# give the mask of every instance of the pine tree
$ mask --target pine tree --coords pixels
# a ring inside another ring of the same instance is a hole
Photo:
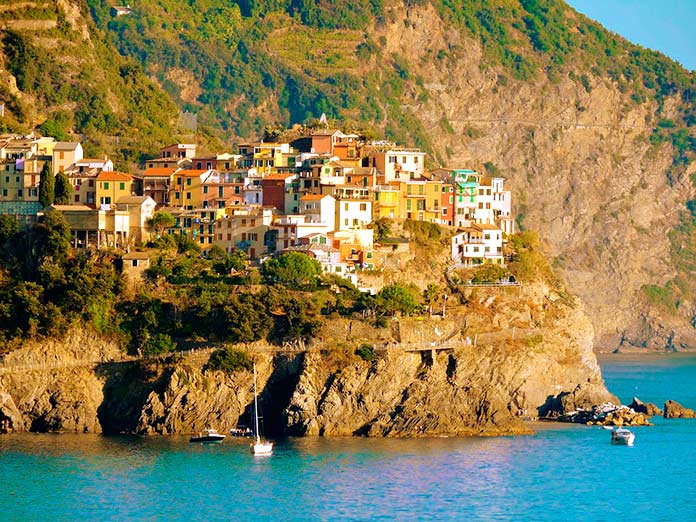
[[[54,203],[55,195],[55,179],[52,172],[50,164],[47,161],[43,166],[40,174],[39,187],[39,201],[43,207],[48,207]]]
[[[54,200],[55,204],[66,205],[70,205],[73,192],[73,188],[68,177],[64,172],[60,171],[55,175],[55,191],[54,189],[55,196]]]

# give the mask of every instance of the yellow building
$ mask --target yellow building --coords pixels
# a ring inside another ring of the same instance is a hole
[[[96,178],[96,200],[101,208],[107,208],[116,203],[121,198],[132,195],[132,190],[133,178],[131,175],[114,171],[101,171]]]
[[[183,208],[188,210],[204,207],[202,202],[204,198],[203,189],[203,185],[206,179],[214,172],[210,170],[182,170],[176,172],[174,176],[174,183],[170,190],[170,206]]]
[[[401,191],[398,183],[378,185],[375,190],[375,203],[373,206],[373,220],[384,218],[394,219],[401,217]]]
[[[440,180],[432,180],[421,179],[417,180],[411,180],[399,183],[399,189],[401,201],[399,205],[400,218],[421,221],[426,221],[439,224],[441,223],[441,215],[442,193],[444,189],[444,183]]]

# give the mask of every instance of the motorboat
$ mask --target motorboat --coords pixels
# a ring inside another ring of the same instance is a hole
[[[272,442],[261,439],[259,429],[258,401],[257,394],[256,371],[255,363],[253,367],[254,383],[254,429],[255,441],[250,446],[250,450],[253,455],[271,455],[273,450],[273,444]]]
[[[196,436],[192,436],[190,439],[190,442],[213,443],[218,443],[223,441],[227,437],[223,434],[218,433],[215,429],[205,429],[200,433]]]
[[[634,442],[635,438],[635,434],[629,430],[625,428],[619,428],[611,432],[611,444],[632,446]]]

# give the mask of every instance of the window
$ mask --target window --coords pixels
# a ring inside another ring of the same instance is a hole
[[[64,158],[64,151],[60,151],[59,154],[59,159],[63,160]]]
[[[8,193],[7,189],[3,189],[2,191],[2,195],[6,197],[8,194]]]
[[[357,226],[359,224],[358,219],[353,219],[353,226]]]
[[[484,239],[489,240],[490,240],[490,234],[484,234]]]
[[[88,182],[88,186],[90,187],[94,187],[94,180],[89,180]]]
[[[367,209],[367,204],[365,203],[360,203],[360,211],[366,211]]]
[[[446,208],[443,208],[442,211],[442,215],[444,216],[448,215],[446,214],[448,213]]]
[[[192,182],[192,179],[190,178],[189,177],[186,181],[187,186],[191,186]]]
[[[8,183],[9,183],[9,181],[10,177],[8,176],[5,177],[5,182]]]
[[[232,236],[231,233],[228,233],[227,236],[227,240],[230,241],[232,240]]]
[[[104,182],[103,184],[103,188],[106,190],[110,189],[109,188],[109,182]]]
[[[124,182],[120,182],[119,185],[119,190],[125,190],[125,184]]]
[[[345,203],[344,206],[344,210],[347,211],[349,210],[349,206],[348,203]]]
[[[111,198],[109,197],[104,197],[100,198],[100,203],[102,204],[109,205],[111,202]]]
[[[412,200],[408,199],[406,203],[407,203],[407,210],[411,210],[412,206]]]
[[[189,200],[191,199],[191,194],[190,192],[186,192],[186,199]]]
[[[208,186],[204,186],[203,188],[203,192],[204,194],[208,194]]]
[[[402,162],[400,163],[404,164],[407,163],[407,157],[405,156],[402,157]]]
[[[175,199],[180,199],[181,197],[180,192],[176,191],[178,192],[175,192]]]

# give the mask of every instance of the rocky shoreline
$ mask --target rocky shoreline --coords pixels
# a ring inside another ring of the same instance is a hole
[[[379,329],[356,321],[337,319],[325,324],[327,335],[291,352],[278,352],[276,347],[263,343],[244,347],[256,361],[261,402],[268,435],[291,435],[407,437],[530,434],[523,418],[548,416],[549,412],[578,410],[618,400],[606,390],[592,347],[593,329],[577,301],[562,300],[550,287],[529,285],[512,293],[487,291],[468,298],[480,315],[463,317],[452,311],[447,318],[400,318]],[[223,432],[248,422],[253,398],[251,372],[244,370],[228,373],[207,368],[210,351],[175,356],[165,360],[128,361],[118,344],[85,331],[73,331],[66,339],[29,344],[6,355],[4,364],[16,369],[0,368],[0,420],[8,420],[16,431],[155,434],[192,434],[211,426]],[[480,330],[493,324],[498,330],[478,336],[477,344],[468,343],[464,325]],[[355,353],[364,342],[374,345],[374,358],[366,360]]]

